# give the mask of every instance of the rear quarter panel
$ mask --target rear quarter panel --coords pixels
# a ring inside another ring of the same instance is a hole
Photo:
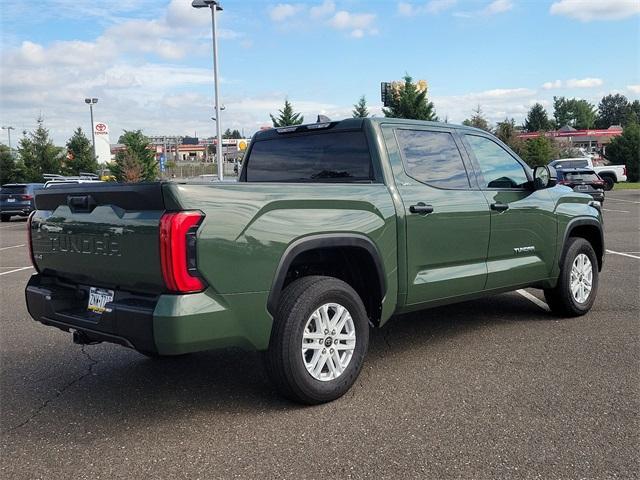
[[[256,321],[264,321],[268,314],[266,310],[267,297],[272,285],[277,267],[287,247],[293,242],[306,236],[331,233],[362,233],[374,242],[381,256],[386,276],[387,293],[383,307],[383,320],[389,317],[395,307],[397,287],[397,259],[396,214],[387,186],[380,184],[303,184],[232,183],[207,185],[176,184],[171,187],[181,208],[202,210],[206,217],[198,232],[198,269],[216,293],[228,297],[252,293],[258,311],[253,312]]]

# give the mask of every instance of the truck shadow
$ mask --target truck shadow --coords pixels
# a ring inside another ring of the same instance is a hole
[[[61,397],[56,400],[56,419],[49,418],[44,412],[40,412],[38,424],[61,423],[62,431],[80,418],[92,423],[95,419],[108,430],[160,423],[173,424],[177,418],[206,416],[208,422],[217,415],[231,415],[249,412],[251,416],[281,411],[294,412],[305,408],[281,398],[270,385],[264,369],[261,354],[233,349],[199,353],[176,358],[148,359],[135,352],[107,344],[83,347],[89,370]],[[418,312],[393,318],[384,328],[372,330],[369,350],[364,370],[369,373],[393,364],[397,369],[417,356],[428,359],[430,349],[475,330],[526,321],[547,321],[552,317],[517,294],[507,294],[492,298]],[[358,390],[365,388],[365,395],[377,388],[364,373],[352,391],[337,402],[358,402]],[[50,377],[42,387],[48,390],[60,391],[59,380]],[[330,404],[312,408],[324,409],[334,408]],[[100,412],[97,420],[92,412]]]

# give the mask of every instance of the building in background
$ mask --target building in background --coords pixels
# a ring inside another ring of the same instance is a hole
[[[612,126],[607,129],[592,129],[578,130],[569,126],[565,126],[555,131],[541,132],[519,133],[517,137],[525,140],[535,138],[541,135],[551,138],[559,142],[565,142],[571,147],[584,150],[586,153],[598,156],[606,156],[606,146],[610,143],[613,138],[620,136],[623,132],[622,126]]]

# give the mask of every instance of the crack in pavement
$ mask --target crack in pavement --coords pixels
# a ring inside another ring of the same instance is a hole
[[[82,345],[81,349],[81,353],[89,359],[90,363],[85,373],[66,384],[61,388],[56,390],[56,394],[50,398],[46,399],[29,417],[22,422],[1,433],[11,433],[21,428],[29,423],[38,416],[55,400],[64,394],[67,390],[81,381],[86,377],[93,373],[93,369],[99,362],[85,351],[85,345]]]

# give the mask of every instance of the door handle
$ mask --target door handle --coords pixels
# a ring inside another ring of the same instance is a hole
[[[418,202],[417,204],[413,205],[411,205],[409,209],[411,213],[426,214],[424,215],[428,214],[433,213],[434,209],[432,205],[428,205],[422,202]]]
[[[509,205],[504,203],[496,202],[498,203],[492,203],[490,207],[493,210],[500,212],[506,211],[509,207]]]

